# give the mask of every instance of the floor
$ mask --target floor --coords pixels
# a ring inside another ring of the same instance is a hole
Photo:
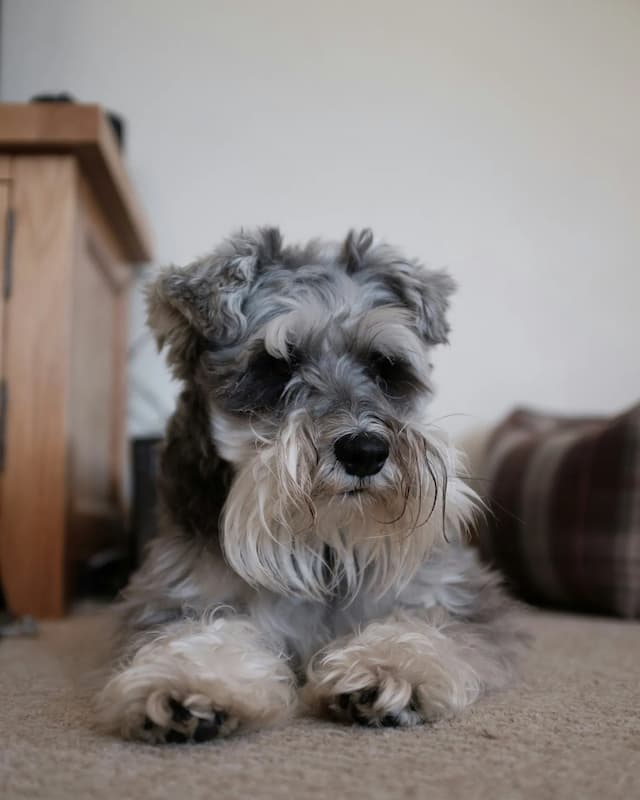
[[[38,639],[0,639],[0,796],[5,800],[25,798],[113,800],[118,799],[250,800],[320,798],[334,800],[375,800],[379,798],[461,798],[465,800],[534,798],[627,799],[640,796],[640,624],[537,612],[525,616],[525,623],[535,638],[520,686],[493,698],[486,699],[460,719],[414,730],[363,730],[303,719],[285,728],[208,745],[156,747],[124,743],[92,731],[91,696],[105,652],[110,619],[106,612],[76,615],[64,621],[44,624]]]

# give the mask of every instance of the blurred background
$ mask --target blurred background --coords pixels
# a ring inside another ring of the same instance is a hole
[[[108,135],[100,145],[63,141],[91,180],[95,204],[103,206],[101,226],[117,225],[109,212],[115,193],[135,194],[147,217],[152,244],[114,253],[130,266],[126,311],[104,321],[110,335],[128,330],[126,342],[115,345],[126,363],[126,417],[105,430],[97,413],[86,415],[75,477],[55,490],[68,493],[68,482],[86,486],[77,517],[132,519],[127,508],[134,506],[134,562],[151,522],[137,518],[135,509],[151,504],[147,463],[131,468],[132,441],[152,442],[161,433],[178,391],[145,328],[141,286],[159,264],[187,264],[240,225],[279,224],[288,241],[317,236],[340,238],[352,227],[365,227],[433,267],[447,267],[460,285],[451,310],[451,346],[436,352],[438,391],[432,420],[462,441],[470,443],[521,404],[550,414],[614,416],[637,402],[640,393],[640,4],[634,0],[1,0],[0,99],[6,111],[0,137],[12,163],[38,145],[6,132],[22,105],[38,95],[66,95],[115,113],[124,125],[121,159]],[[20,559],[6,543],[8,495],[18,500],[5,479],[4,563],[19,563],[32,576],[48,563],[70,563],[65,544],[53,549],[47,534]],[[102,338],[74,360],[84,369],[93,364],[106,386],[125,389],[120,366],[112,377],[95,353],[107,353]],[[121,558],[121,550],[78,548],[77,562],[96,552],[104,554],[94,570]],[[91,442],[127,440],[99,462]],[[105,390],[83,395],[77,407],[96,410]],[[66,515],[62,499],[53,512],[44,500],[38,519]],[[99,316],[102,300],[84,308],[87,324]],[[133,205],[118,206],[134,229],[138,221]],[[64,606],[48,600],[34,606],[59,614]],[[126,454],[127,468],[104,470]],[[35,449],[29,463],[52,463]],[[103,198],[103,178],[119,177]],[[28,485],[25,475],[14,470],[15,487]],[[43,346],[42,330],[35,330],[34,348]],[[19,438],[18,453],[32,428],[24,428]],[[15,602],[16,610],[28,611],[32,602]],[[6,186],[19,186],[9,168]],[[41,120],[28,135],[41,136]]]

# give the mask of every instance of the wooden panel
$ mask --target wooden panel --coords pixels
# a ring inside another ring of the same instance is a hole
[[[112,345],[115,309],[114,289],[110,284],[101,263],[107,257],[103,254],[99,256],[82,230],[83,240],[74,270],[73,351],[72,404],[73,498],[75,507],[86,511],[110,506],[113,498],[110,473],[111,435],[111,389],[114,379],[112,356]]]
[[[69,422],[67,414],[70,381],[72,273],[76,224],[76,165],[70,156],[18,157],[13,164],[13,205],[16,215],[13,292],[5,311],[7,319],[5,350],[9,398],[6,462],[3,481],[2,524],[0,539],[3,588],[11,611],[47,617],[62,615],[65,602],[65,527],[67,511],[68,443]]]
[[[4,155],[0,155],[0,180],[5,181],[11,180],[10,179],[11,157]]]
[[[123,511],[120,485],[123,469],[120,419],[121,409],[122,366],[116,358],[121,332],[120,310],[125,292],[112,278],[116,271],[113,254],[98,238],[94,227],[88,221],[82,208],[79,230],[78,251],[74,271],[74,295],[72,355],[71,440],[72,448],[69,558],[74,561],[84,558],[97,549],[114,543],[123,530]]]
[[[124,262],[126,255],[121,249],[118,241],[110,227],[109,222],[96,202],[87,182],[81,179],[80,184],[81,210],[90,251],[111,289],[113,304],[113,315],[109,341],[111,350],[113,379],[109,394],[111,414],[111,444],[110,463],[111,481],[121,514],[126,512],[125,490],[126,446],[126,398],[129,296],[128,291],[133,280],[133,273]]]
[[[5,249],[7,246],[9,233],[7,229],[7,213],[9,208],[10,196],[10,183],[6,178],[0,181],[0,258],[5,258]],[[5,316],[4,312],[5,302],[4,302],[2,281],[0,279],[0,378],[4,378],[4,343],[6,339],[5,332]],[[9,176],[9,168],[8,159],[4,159],[7,162],[6,167],[6,173],[2,171],[3,165],[3,161],[0,157],[0,175]],[[2,474],[0,471],[0,520],[2,513]],[[0,576],[1,574],[1,550],[0,552]]]
[[[151,238],[147,223],[124,167],[115,138],[107,119],[100,107],[91,104],[0,104],[0,152],[22,153],[27,152],[49,153],[56,152],[74,153],[79,160],[81,167],[112,226],[118,235],[127,254],[127,260],[134,262],[149,261],[152,256]]]
[[[0,265],[5,257],[5,249],[7,245],[7,240],[8,232],[6,227],[7,223],[7,215],[9,207],[9,195],[10,185],[8,180],[0,180]],[[4,375],[3,367],[4,355],[3,343],[4,341],[4,312],[3,281],[0,276],[0,378]]]

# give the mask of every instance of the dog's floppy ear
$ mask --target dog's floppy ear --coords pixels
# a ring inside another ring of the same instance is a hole
[[[397,285],[397,292],[404,303],[416,314],[419,333],[431,345],[444,344],[448,342],[448,336],[450,328],[447,318],[450,297],[456,288],[456,283],[445,270],[430,270],[415,262],[405,265],[406,269],[401,270],[402,275]]]
[[[282,247],[281,233],[275,228],[262,228],[255,231],[242,231],[228,239],[210,255],[196,261],[184,268],[168,266],[146,289],[148,324],[155,335],[159,348],[166,346],[168,350],[167,359],[177,378],[185,378],[189,376],[204,345],[215,348],[231,344],[242,337],[246,321],[243,312],[243,304],[254,282],[264,269],[279,259]]]

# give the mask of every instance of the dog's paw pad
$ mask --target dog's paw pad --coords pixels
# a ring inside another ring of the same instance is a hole
[[[410,727],[420,724],[424,721],[417,704],[413,698],[406,706],[398,709],[390,709],[381,699],[378,687],[368,687],[354,692],[338,694],[329,705],[329,711],[336,717],[345,721],[369,727]]]
[[[223,711],[211,709],[207,711],[197,710],[192,710],[174,698],[169,698],[168,702],[169,718],[163,725],[146,716],[143,723],[143,733],[142,738],[149,742],[156,743],[180,744],[189,743],[203,743],[227,735],[233,731],[237,725],[236,721]]]

